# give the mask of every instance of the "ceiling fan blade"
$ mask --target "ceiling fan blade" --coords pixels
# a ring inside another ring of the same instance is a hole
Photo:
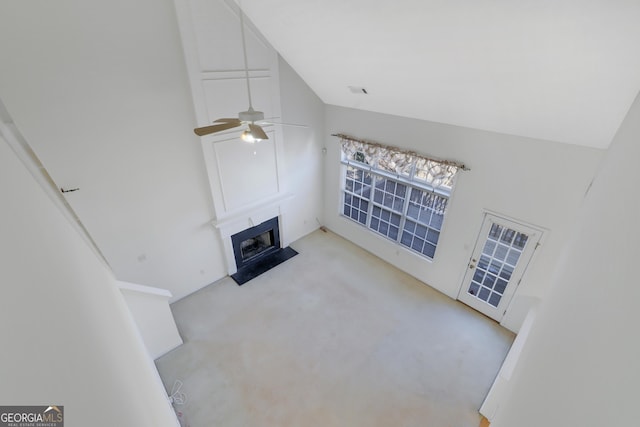
[[[257,139],[265,140],[268,139],[268,136],[260,126],[252,123],[251,122],[248,126],[250,130],[253,137]]]
[[[261,120],[257,122],[256,123],[260,125],[279,125],[293,127],[305,128],[309,128],[311,126],[298,124],[290,123],[285,123],[278,121],[279,117],[269,117],[271,118],[266,118]]]
[[[266,126],[273,125],[277,125],[289,127],[305,128],[309,128],[311,126],[306,125],[287,123],[278,122],[270,121],[262,121],[261,120],[260,125],[268,125]]]
[[[236,123],[239,125],[241,124],[241,120],[237,118],[222,118],[215,120],[214,123]]]
[[[193,129],[197,136],[203,136],[218,132],[236,127],[240,126],[242,122],[236,122],[224,123]]]

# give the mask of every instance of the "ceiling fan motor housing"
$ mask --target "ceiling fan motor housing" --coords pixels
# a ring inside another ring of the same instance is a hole
[[[264,119],[264,113],[260,111],[256,111],[251,108],[249,110],[241,112],[238,115],[239,119],[242,121],[250,122],[254,122],[259,121]]]

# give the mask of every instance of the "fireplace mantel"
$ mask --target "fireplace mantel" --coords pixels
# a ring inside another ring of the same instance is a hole
[[[252,222],[253,216],[263,210],[276,206],[278,207],[292,199],[295,196],[291,193],[281,195],[272,198],[264,200],[254,204],[245,206],[241,209],[231,212],[219,218],[212,220],[211,223],[216,229],[222,229],[226,227],[231,223],[248,218]],[[251,226],[258,224],[263,221],[253,221],[254,222]]]
[[[288,202],[293,198],[293,194],[285,194],[251,205],[245,207],[221,218],[211,221],[211,223],[219,232],[224,247],[224,251],[228,274],[231,275],[237,272],[234,253],[231,238],[232,235],[251,227],[262,223],[274,217],[278,217],[279,221],[279,226],[280,238],[282,246],[288,246],[289,242],[284,231],[284,225],[287,220]]]

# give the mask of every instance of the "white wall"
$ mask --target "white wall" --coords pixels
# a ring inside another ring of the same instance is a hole
[[[199,140],[192,132],[195,120],[173,4],[171,0],[89,2],[77,0],[52,1],[0,2],[0,50],[3,64],[0,68],[0,92],[10,114],[57,184],[66,188],[80,187],[80,191],[66,194],[67,199],[99,246],[119,279],[171,290],[176,300],[223,276],[225,272],[219,240],[209,222],[214,216],[212,203]]]
[[[637,160],[640,156],[640,97],[636,99],[613,141],[573,228],[573,237],[566,246],[559,268],[553,278],[551,295],[542,304],[512,381],[513,385],[492,423],[492,427],[563,426],[625,426],[638,425],[637,402],[640,379],[640,341],[638,335],[640,289],[637,276],[637,243],[640,239],[640,200],[637,187],[640,177]]]
[[[119,281],[118,286],[129,309],[148,352],[154,360],[181,345],[183,341],[180,335],[168,302],[172,296],[170,291]]]
[[[3,405],[56,404],[65,406],[66,426],[176,426],[177,422],[156,371],[144,348],[112,275],[56,208],[13,153],[4,140],[0,139],[0,190],[4,200],[0,215],[0,280],[4,294],[0,300],[0,337],[3,343],[0,355],[1,401]]]
[[[584,195],[603,152],[595,149],[512,136],[332,106],[327,106],[325,139],[328,152],[325,171],[325,222],[329,228],[453,298],[457,296],[480,227],[484,208],[546,229],[543,246],[539,250],[517,291],[503,325],[515,331],[519,328],[532,301],[545,295],[550,275]],[[472,169],[468,172],[460,172],[449,206],[434,262],[430,262],[339,215],[340,189],[340,156],[339,141],[331,133],[344,133],[356,137],[413,150],[436,157],[461,161]]]
[[[324,117],[325,105],[288,64],[280,59],[280,82],[282,109],[282,123],[303,124],[306,128],[283,126],[284,146],[283,154],[285,191],[294,195],[289,204],[290,219],[285,222],[287,235],[291,237],[290,241],[296,240],[318,228],[323,222],[323,200],[324,156],[322,152],[324,145]]]

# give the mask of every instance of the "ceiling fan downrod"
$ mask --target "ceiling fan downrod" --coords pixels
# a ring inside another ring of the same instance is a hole
[[[248,65],[246,44],[244,24],[244,13],[241,7],[239,7],[240,17],[241,35],[243,50],[244,65],[245,71],[245,75],[249,104],[249,111],[253,111],[251,94],[250,87],[249,74]]]

